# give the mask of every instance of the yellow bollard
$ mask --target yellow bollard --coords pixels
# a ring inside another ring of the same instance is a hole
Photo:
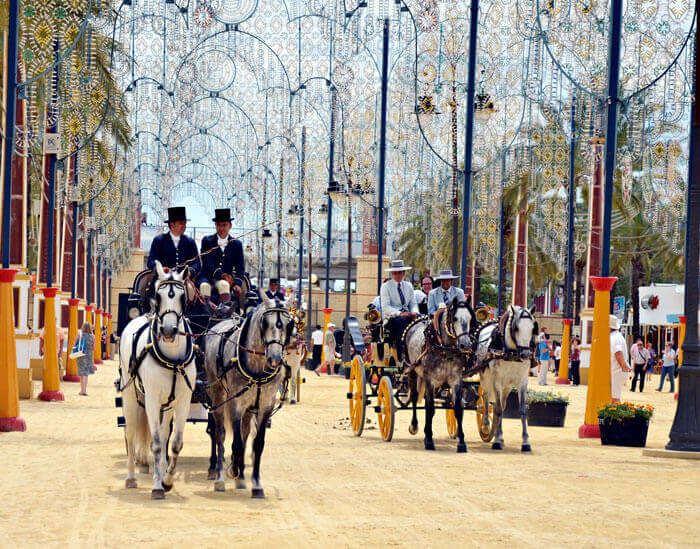
[[[26,431],[26,423],[19,415],[19,398],[17,376],[17,361],[16,356],[13,293],[12,287],[17,271],[13,269],[0,269],[0,432]]]
[[[328,323],[331,321],[331,316],[333,309],[331,308],[325,308],[322,310],[324,314],[323,329],[324,339],[322,347],[321,363],[323,364],[325,361],[325,335],[327,328]]]
[[[562,319],[563,327],[562,346],[558,376],[559,376],[556,380],[556,384],[570,384],[570,381],[568,377],[569,373],[569,363],[571,339],[571,331],[572,319]]]
[[[612,401],[611,388],[611,367],[609,317],[610,313],[610,292],[618,277],[589,277],[595,292],[590,365],[588,375],[588,384],[584,424],[579,427],[579,438],[600,438],[600,431],[598,421],[598,409]]]
[[[95,342],[93,356],[93,360],[94,364],[102,364],[102,345],[101,341],[102,331],[102,309],[95,309],[93,319],[94,317],[94,332]]]
[[[105,311],[103,317],[103,328],[106,334],[105,343],[106,347],[104,351],[105,357],[107,359],[111,359],[111,344],[112,326],[111,317],[112,319],[112,314]]]
[[[60,389],[60,383],[58,357],[56,325],[55,302],[55,297],[58,291],[58,288],[53,287],[41,288],[44,295],[44,365],[42,387],[42,391],[38,396],[39,399],[45,401],[64,401],[64,396]]]
[[[78,335],[78,312],[77,308],[79,303],[79,299],[71,299],[68,300],[69,306],[69,326],[67,346],[66,347],[67,351],[65,354],[65,370],[66,372],[62,379],[67,382],[79,382],[80,378],[77,374],[77,361],[69,357]]]

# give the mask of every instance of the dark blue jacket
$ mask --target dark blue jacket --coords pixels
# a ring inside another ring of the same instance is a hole
[[[197,245],[193,239],[185,235],[181,235],[177,248],[175,248],[170,232],[156,236],[153,240],[151,246],[147,265],[149,269],[155,269],[155,261],[159,260],[163,267],[173,268],[180,265],[180,270],[185,270],[184,263],[189,269],[189,273],[192,278],[196,277],[201,269],[201,264],[198,255]]]
[[[274,295],[271,290],[268,288],[269,289],[265,290],[265,295],[270,299],[278,299],[282,301],[286,300],[286,295],[282,290],[278,288]]]
[[[201,273],[202,277],[214,282],[221,279],[223,274],[230,274],[234,279],[234,284],[242,285],[242,278],[245,272],[245,263],[242,244],[239,240],[233,239],[230,235],[228,238],[228,243],[223,252],[218,245],[218,240],[217,233],[203,237],[201,245],[202,261],[203,267]]]

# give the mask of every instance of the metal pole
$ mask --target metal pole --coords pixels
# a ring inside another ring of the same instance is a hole
[[[686,331],[683,347],[683,362],[679,369],[678,384],[678,405],[669,436],[671,441],[665,446],[667,450],[700,451],[700,340],[698,332],[698,301],[700,297],[699,285],[700,275],[699,269],[700,257],[700,113],[697,107],[697,87],[698,43],[695,39],[695,74],[693,80],[693,98],[691,116],[691,127],[689,149],[689,172],[687,194],[687,220],[685,250],[685,282],[684,311],[686,318]]]
[[[474,117],[475,77],[479,0],[471,0],[468,70],[466,105],[465,159],[464,170],[463,211],[462,244],[462,251],[460,277],[461,287],[466,288],[467,261],[468,239],[470,215],[471,190],[472,182],[472,149]]]
[[[71,298],[76,299],[77,273],[77,261],[78,239],[77,235],[78,227],[78,222],[79,208],[77,200],[73,200],[72,217],[72,246],[71,269]],[[78,182],[78,163],[79,159],[77,151],[73,156],[73,189],[77,188]],[[75,195],[73,198],[77,198]]]
[[[604,191],[601,277],[609,277],[611,222],[613,181],[616,153],[616,139],[620,57],[622,14],[622,0],[612,0],[610,21],[609,60],[607,110],[607,122],[605,148],[605,176]]]
[[[333,203],[329,194],[327,200],[326,246],[325,277],[325,308],[329,308],[330,265],[331,246],[332,224],[332,213]],[[331,102],[330,125],[329,163],[329,171],[328,178],[330,187],[332,186],[334,170],[335,129],[336,91],[335,87],[331,83]]]
[[[382,61],[380,112],[380,133],[379,156],[378,191],[378,215],[377,234],[378,252],[377,250],[378,262],[377,294],[381,293],[380,292],[382,281],[382,271],[384,227],[384,215],[386,152],[386,142],[388,79],[389,29],[389,19],[385,18],[383,24],[383,38]]]
[[[87,267],[86,269],[87,273],[86,282],[86,303],[91,305],[92,299],[92,277],[93,273],[92,264],[92,229],[86,229],[87,243]],[[91,198],[88,204],[88,216],[92,219],[93,211],[93,201]]]
[[[282,192],[284,173],[284,165],[283,158],[281,155],[280,160],[280,175],[278,185],[278,207],[277,236],[277,275],[278,281],[281,280],[281,243],[282,227],[281,223],[282,207]]]
[[[48,181],[47,200],[48,198],[47,213],[48,217],[47,224],[47,235],[48,239],[47,246],[47,276],[46,283],[48,288],[52,287],[53,283],[55,252],[55,214],[56,162],[57,156],[55,152],[48,154]],[[58,127],[58,104],[50,108],[47,101],[46,107],[47,111],[47,122],[46,133],[51,134],[56,134]],[[57,65],[52,74],[57,91],[58,89],[59,69]],[[57,44],[54,48],[54,55],[57,56]]]
[[[506,250],[505,233],[506,214],[503,197],[503,192],[505,188],[506,164],[506,152],[504,149],[502,157],[502,186],[501,193],[500,216],[499,247],[499,262],[498,285],[498,295],[497,310],[499,315],[504,314],[505,290],[505,254]]]
[[[348,233],[347,263],[346,284],[346,311],[344,324],[343,351],[343,364],[349,363],[351,358],[350,354],[351,338],[347,320],[350,315],[351,301],[351,280],[352,258],[352,203],[350,195],[350,190],[348,189],[347,199]]]
[[[19,0],[9,0],[9,17],[8,40],[6,69],[7,79],[6,109],[5,118],[5,138],[3,154],[4,170],[4,176],[2,216],[2,268],[7,270],[10,266],[10,243],[12,186],[11,182],[12,174],[12,160],[14,147],[15,133],[17,71],[18,14],[19,10]]]
[[[452,210],[451,214],[452,222],[452,238],[453,244],[451,258],[451,267],[455,273],[458,272],[458,248],[456,244],[458,242],[459,232],[458,219],[459,215],[458,182],[457,135],[457,113],[456,90],[455,77],[456,79],[456,67],[453,65],[453,73],[451,103],[450,107],[451,113],[451,121],[450,128],[451,132],[452,170]]]
[[[306,131],[306,127],[302,125],[301,144],[301,154],[300,177],[300,201],[299,205],[300,209],[299,246],[299,263],[298,282],[297,287],[298,291],[297,300],[298,301],[297,306],[298,310],[302,310],[302,296],[303,290],[302,286],[303,268],[303,248],[304,226],[305,209],[304,208],[304,189],[305,167]]]
[[[572,97],[572,102],[570,126],[571,130],[569,165],[568,209],[568,226],[567,249],[566,293],[565,318],[572,319],[573,308],[572,303],[574,264],[574,212],[575,190],[575,133],[576,129],[575,118],[576,91],[574,86]]]

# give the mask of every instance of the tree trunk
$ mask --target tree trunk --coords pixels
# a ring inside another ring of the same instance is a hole
[[[633,311],[633,320],[632,333],[635,339],[640,336],[639,309],[639,289],[644,273],[644,267],[641,259],[637,256],[633,256],[631,260],[632,269],[631,270],[631,296]]]

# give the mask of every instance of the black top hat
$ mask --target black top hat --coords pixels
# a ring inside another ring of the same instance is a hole
[[[166,223],[172,223],[178,221],[187,221],[186,214],[186,207],[169,207],[168,210],[168,218]]]
[[[270,285],[274,284],[278,284],[279,286],[279,279],[277,278],[271,278],[269,279],[269,283]]]
[[[217,223],[226,222],[230,222],[232,218],[230,214],[230,210],[228,207],[223,209],[215,209],[215,217],[211,220]]]

